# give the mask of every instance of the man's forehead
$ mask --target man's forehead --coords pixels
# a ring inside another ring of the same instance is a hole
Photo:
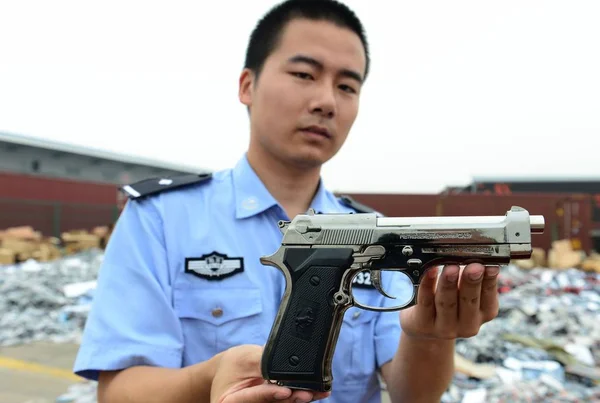
[[[335,64],[337,68],[348,68],[364,73],[366,59],[363,45],[358,35],[349,29],[341,27],[329,21],[317,21],[302,19],[297,19],[289,22],[283,32],[276,50],[283,62],[294,62],[297,55],[303,55],[313,58],[324,65]]]

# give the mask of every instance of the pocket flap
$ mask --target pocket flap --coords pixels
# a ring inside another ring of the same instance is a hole
[[[261,313],[263,309],[260,290],[256,289],[201,289],[187,289],[177,290],[174,300],[174,308],[180,318],[190,318],[199,319],[217,325],[230,321],[248,317]]]

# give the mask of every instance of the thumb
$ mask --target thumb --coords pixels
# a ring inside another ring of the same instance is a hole
[[[239,390],[231,394],[227,394],[224,398],[220,400],[220,403],[264,403],[281,401],[287,399],[292,395],[292,391],[290,389],[271,384],[263,384]]]

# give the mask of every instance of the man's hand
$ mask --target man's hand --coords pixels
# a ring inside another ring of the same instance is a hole
[[[330,395],[327,393],[314,393],[306,391],[293,391],[287,388],[267,383],[261,376],[260,365],[263,347],[255,345],[243,345],[229,349],[221,354],[215,375],[213,379],[211,390],[211,403],[264,403],[268,402],[293,403],[305,403],[322,399]]]
[[[472,337],[478,333],[481,325],[495,318],[498,312],[497,276],[499,272],[499,267],[485,267],[480,264],[468,264],[461,273],[459,266],[451,265],[445,267],[436,285],[437,270],[431,268],[422,280],[418,294],[417,305],[400,312],[400,316],[403,333],[408,336],[420,339],[438,339],[453,340],[457,338]]]

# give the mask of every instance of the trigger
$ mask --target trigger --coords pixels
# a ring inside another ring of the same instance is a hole
[[[397,299],[394,297],[389,295],[382,289],[381,280],[381,272],[378,270],[374,270],[376,271],[371,270],[370,273],[373,286],[383,295],[388,298],[393,299]]]

